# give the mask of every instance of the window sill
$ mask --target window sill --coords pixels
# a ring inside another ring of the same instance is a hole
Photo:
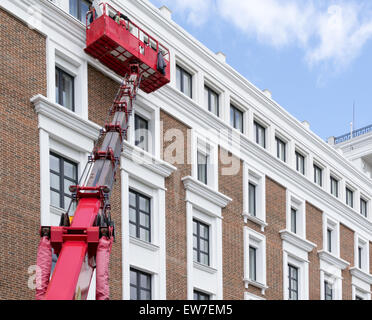
[[[153,252],[159,251],[160,247],[151,243],[146,242],[142,240],[135,238],[131,236],[130,237],[130,243],[134,245],[136,245],[143,248]]]
[[[266,222],[261,219],[257,217],[253,216],[250,214],[246,212],[245,211],[242,215],[244,218],[244,223],[247,223],[248,221],[248,220],[260,226],[261,227],[261,231],[264,232],[265,227],[269,226],[268,225]]]
[[[217,269],[215,269],[209,266],[205,265],[202,264],[194,261],[193,264],[194,268],[198,269],[198,270],[206,272],[210,274],[215,274],[217,273]]]
[[[53,214],[61,216],[61,215],[66,213],[67,211],[67,210],[57,207],[56,207],[52,205],[50,205],[50,212]]]
[[[350,267],[350,272],[352,276],[357,278],[362,281],[368,284],[368,285],[372,285],[372,275],[356,267],[352,267],[351,269]]]
[[[298,235],[291,232],[287,230],[283,230],[279,232],[282,240],[286,241],[295,246],[307,252],[308,253],[312,251],[313,249],[317,247],[316,244],[313,243],[303,238]]]
[[[318,252],[319,258],[324,261],[342,270],[346,269],[350,264],[346,261],[332,254],[327,251],[323,250],[319,251]]]
[[[265,284],[255,281],[248,279],[245,278],[244,280],[245,284],[245,288],[248,289],[249,285],[250,285],[257,288],[261,289],[262,296],[263,295],[265,295],[265,292],[268,288],[269,287]]]

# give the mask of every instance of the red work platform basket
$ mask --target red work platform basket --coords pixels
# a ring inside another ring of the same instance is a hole
[[[124,16],[107,3],[101,3],[99,7],[102,14],[99,17],[95,10],[87,12],[86,44],[85,52],[97,59],[106,66],[116,72],[118,75],[123,76],[130,73],[129,65],[133,63],[139,63],[141,71],[142,77],[140,88],[146,93],[150,93],[170,82],[170,59],[169,50],[131,21],[123,19],[124,18],[115,20],[115,15]],[[158,70],[159,51],[162,55],[165,63],[164,74]]]

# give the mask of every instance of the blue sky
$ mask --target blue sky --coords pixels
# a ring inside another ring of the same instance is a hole
[[[260,89],[269,89],[277,102],[299,120],[307,120],[311,124],[311,129],[323,139],[349,132],[353,114],[353,105],[355,101],[355,128],[359,128],[372,124],[372,1],[367,0],[210,0],[149,0],[157,7],[167,5],[172,11],[173,20],[206,46],[214,52],[223,51],[227,56],[227,62],[235,69]]]

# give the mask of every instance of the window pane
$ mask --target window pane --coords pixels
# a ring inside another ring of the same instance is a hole
[[[142,290],[141,291],[140,299],[143,300],[151,300],[151,296],[150,292]]]
[[[60,167],[59,167],[60,165],[59,160],[60,162],[59,158],[51,154],[50,157],[50,170],[52,170],[56,172],[59,172],[60,171]]]
[[[148,214],[140,213],[140,222],[141,226],[147,227],[148,229],[150,226],[150,218]]]
[[[62,87],[61,86],[62,94],[62,100],[60,103],[65,107],[70,110],[73,110],[73,78],[65,73],[62,73],[61,77]]]
[[[60,188],[60,177],[58,175],[51,173],[50,174],[50,187],[54,189],[59,190]]]
[[[191,98],[191,77],[187,74],[184,71],[183,76],[183,92],[188,96]]]
[[[76,185],[74,184],[76,183],[68,179],[64,179],[64,193],[69,194],[71,194],[70,190],[69,192],[69,187],[72,185]]]
[[[65,195],[64,200],[64,208],[67,209],[68,209],[69,206],[72,199],[73,198],[66,197]]]
[[[200,152],[199,151],[197,155],[198,169],[198,180],[206,184],[207,184],[207,167],[208,157]]]
[[[291,230],[293,233],[297,233],[297,210],[293,208],[291,210]]]
[[[146,151],[148,151],[148,144],[149,146],[148,137],[148,121],[145,119],[137,115],[135,115],[135,145],[142,149]]]
[[[52,191],[51,191],[50,195],[50,199],[51,205],[55,206],[56,207],[60,207],[60,194],[56,192]]]
[[[130,284],[135,285],[137,285],[137,272],[136,272],[132,270],[130,272]]]
[[[209,91],[207,87],[204,87],[204,101],[205,105],[209,110]]]
[[[181,79],[182,79],[181,69],[177,66],[176,74],[177,88],[178,90],[182,91]]]
[[[129,194],[129,202],[130,206],[135,207],[136,207],[136,197],[135,193],[131,192]]]
[[[81,2],[81,22],[86,23],[86,14],[89,10],[89,2],[84,0],[80,0]]]
[[[216,115],[218,116],[218,95],[216,93],[212,92],[210,94],[210,111]]]
[[[131,222],[136,223],[137,219],[136,212],[136,210],[132,208],[129,208],[129,218]]]
[[[256,281],[256,248],[250,247],[249,248],[249,275],[251,280]]]
[[[76,0],[69,0],[69,13],[75,17],[78,18],[78,1]]]
[[[134,226],[131,222],[129,225],[130,232],[130,236],[138,238],[137,237],[137,229],[135,224]]]
[[[148,289],[152,288],[151,287],[151,283],[150,279],[151,280],[149,276],[148,275],[140,274],[140,284],[141,288]]]
[[[250,183],[249,184],[249,212],[252,216],[256,216],[256,186]]]
[[[77,166],[66,161],[64,161],[64,174],[65,176],[75,180],[77,179]]]
[[[139,209],[143,211],[148,212],[150,211],[150,207],[149,206],[150,202],[149,199],[143,197],[139,197]]]
[[[137,300],[137,288],[132,286],[130,288],[130,299],[133,300]]]
[[[150,234],[148,230],[141,228],[140,229],[140,239],[144,241],[149,242],[150,240]]]

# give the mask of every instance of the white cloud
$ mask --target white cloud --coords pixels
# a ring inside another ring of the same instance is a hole
[[[167,5],[176,13],[183,13],[186,17],[186,21],[191,24],[195,26],[200,26],[206,22],[211,14],[214,7],[214,0],[163,0],[162,2]]]
[[[366,1],[334,0],[321,1],[317,0],[298,1],[292,0],[163,0],[177,13],[182,13],[186,15],[186,21],[195,26],[201,26],[210,18],[222,18],[251,37],[255,37],[261,42],[276,48],[295,45],[304,50],[304,57],[309,66],[328,64],[332,65],[336,70],[345,67],[359,55],[366,42],[372,38],[372,14],[371,5],[368,6]]]

